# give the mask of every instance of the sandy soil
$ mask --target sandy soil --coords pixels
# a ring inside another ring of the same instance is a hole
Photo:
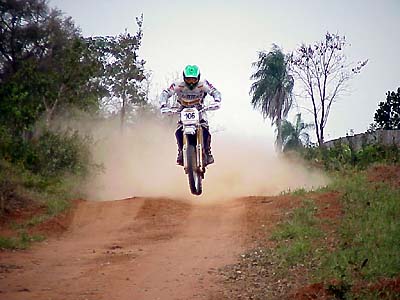
[[[36,245],[31,250],[0,253],[0,299],[8,300],[19,299],[66,299],[70,300],[87,299],[209,299],[218,294],[219,287],[215,279],[218,268],[235,261],[244,246],[243,235],[243,220],[246,216],[244,199],[210,205],[203,205],[166,199],[134,198],[119,201],[93,202],[84,201],[78,204],[67,230],[58,236]]]

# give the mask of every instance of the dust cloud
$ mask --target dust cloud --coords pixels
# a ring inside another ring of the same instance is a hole
[[[290,162],[277,157],[274,150],[272,141],[262,141],[254,137],[234,136],[222,131],[213,134],[212,147],[215,163],[208,167],[203,184],[203,196],[194,196],[190,194],[186,176],[182,167],[175,165],[177,149],[174,134],[176,123],[171,120],[165,122],[150,120],[142,121],[132,129],[126,129],[122,134],[117,124],[109,123],[97,124],[92,133],[97,141],[93,153],[96,161],[103,164],[104,170],[89,180],[83,189],[89,200],[114,200],[132,197],[167,197],[177,199],[196,199],[205,202],[223,200],[244,196],[253,196],[274,195],[283,191],[294,190],[300,188],[311,189],[327,184],[327,179],[322,173],[308,169],[300,163]]]

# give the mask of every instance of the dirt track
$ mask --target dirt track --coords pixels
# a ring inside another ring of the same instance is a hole
[[[34,246],[31,250],[0,253],[0,299],[8,300],[19,299],[66,299],[70,300],[87,299],[120,299],[216,299],[219,289],[216,279],[217,269],[235,261],[243,247],[245,211],[245,201],[239,199],[234,201],[210,205],[200,205],[165,199],[135,198],[120,201],[100,202],[81,202],[76,209],[68,229],[60,236]]]

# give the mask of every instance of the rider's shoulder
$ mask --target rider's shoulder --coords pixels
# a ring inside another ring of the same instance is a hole
[[[185,82],[183,81],[179,81],[175,82],[175,87],[178,89],[182,89],[186,87]]]
[[[200,80],[197,85],[197,88],[203,89],[211,87],[210,86],[210,85],[208,81],[206,80]]]
[[[175,89],[185,87],[185,82],[181,81],[175,81],[171,83],[170,88]]]
[[[214,89],[214,87],[208,80],[204,79],[205,80],[201,81],[203,87],[209,88],[210,89]],[[200,85],[200,82],[199,83]]]

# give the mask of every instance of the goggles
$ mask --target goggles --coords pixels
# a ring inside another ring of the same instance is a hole
[[[184,81],[189,84],[194,84],[198,82],[198,78],[194,77],[186,77]]]

